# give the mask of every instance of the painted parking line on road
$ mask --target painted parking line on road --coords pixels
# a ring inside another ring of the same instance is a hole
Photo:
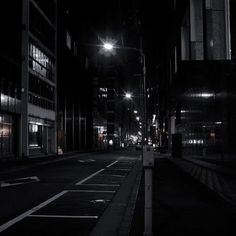
[[[91,219],[92,218],[96,219],[99,216],[74,216],[54,215],[37,215],[33,214],[33,213],[49,204],[62,196],[70,191],[74,191],[72,190],[63,190],[63,191],[50,198],[42,203],[31,209],[23,213],[9,221],[1,225],[0,226],[0,233],[4,231],[18,222],[22,220],[27,217],[33,217],[62,218],[86,218],[86,217]],[[105,170],[105,168],[109,168],[110,167],[118,162],[118,160],[117,160],[108,165],[104,168],[99,170],[96,172],[90,175],[84,179],[75,184],[78,185],[86,185],[83,183],[92,178],[100,173]],[[106,184],[89,184],[92,186],[115,186],[119,187],[121,185],[117,184],[114,184],[110,185]],[[28,178],[32,178],[32,181],[37,181],[38,176],[34,176],[32,177],[26,177]],[[116,191],[108,191],[112,193]],[[89,190],[92,191],[96,191],[94,190]],[[22,178],[20,179],[24,179],[26,178]],[[16,184],[16,183],[17,182],[13,183]]]
[[[4,180],[0,181],[0,186],[1,188],[5,187],[9,187],[13,186],[26,184],[34,182],[38,182],[41,180],[36,176],[32,176],[28,177],[24,177],[22,178],[12,179]]]
[[[87,159],[83,160],[78,160],[78,162],[83,163],[92,162],[96,162],[96,160],[92,159]]]
[[[31,209],[16,217],[9,221],[5,223],[0,226],[0,233],[2,232],[16,223],[22,220],[38,210],[49,204],[68,192],[69,191],[63,191],[50,198],[42,203]]]
[[[126,169],[128,168],[124,169],[126,168],[116,168],[113,170],[118,171],[131,171],[132,168]]]
[[[78,192],[85,193],[115,193],[116,191],[102,190],[66,190],[69,192],[77,192],[80,193]]]
[[[96,219],[99,217],[97,216],[86,216],[88,215],[81,216],[65,215],[30,215],[27,217],[42,218],[67,218],[82,219]]]
[[[95,186],[108,187],[118,187],[121,185],[119,184],[80,184],[83,186]]]
[[[119,161],[115,161],[110,164],[106,166],[108,168],[117,163]]]
[[[82,180],[76,183],[75,185],[80,185],[87,181],[88,180],[92,178],[98,174],[105,170],[105,168],[101,169],[98,171],[94,173]],[[119,161],[115,161],[110,164],[105,167],[108,168],[117,163]]]
[[[80,185],[87,181],[88,180],[92,178],[98,174],[105,170],[106,169],[100,169],[100,170],[94,173],[82,180],[76,183],[75,185]]]
[[[103,176],[116,177],[121,178],[125,178],[127,176],[121,175],[117,175],[113,174],[115,175],[109,174],[104,174]]]

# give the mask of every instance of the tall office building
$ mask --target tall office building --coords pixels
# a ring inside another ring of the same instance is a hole
[[[235,103],[234,95],[236,90],[235,81],[235,41],[236,37],[234,24],[236,8],[234,0],[189,0],[181,2],[173,1],[171,6],[170,11],[174,12],[173,17],[168,23],[173,26],[171,30],[167,30],[170,36],[167,43],[168,51],[163,52],[163,63],[159,62],[159,73],[160,109],[160,121],[159,123],[160,133],[166,133],[169,139],[169,147],[178,148],[182,144],[183,155],[194,155],[218,158],[231,158],[236,153],[234,134],[236,130],[235,121],[235,113],[234,109]]]
[[[0,121],[0,157],[25,157],[52,153],[56,153],[56,113],[57,101],[56,96],[57,86],[56,65],[57,63],[56,56],[57,12],[56,0],[41,1],[39,0],[27,0],[17,1],[14,6],[6,0],[0,2],[2,11],[1,18],[5,19],[1,21],[4,29],[3,42],[1,45],[1,70],[0,78],[1,82]]]
[[[91,62],[87,52],[89,48],[85,46],[88,38],[84,29],[84,22],[79,19],[82,10],[76,1],[69,1],[63,0],[58,2],[58,13],[60,16],[58,20],[58,82],[57,86],[58,90],[58,144],[63,152],[92,150],[92,133],[92,89]]]

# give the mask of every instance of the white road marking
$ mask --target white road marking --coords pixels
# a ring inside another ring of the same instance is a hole
[[[119,184],[82,184],[82,186],[98,186],[111,187],[118,187],[121,185]]]
[[[111,191],[107,190],[109,191],[103,190],[67,190],[65,191],[71,192],[75,192],[88,193],[86,192],[91,193],[114,193],[117,191]]]
[[[108,199],[97,199],[95,200],[91,200],[90,202],[95,204],[98,203],[104,203],[105,205],[106,202],[110,202],[110,200]]]
[[[53,215],[35,215],[31,214],[33,213],[49,204],[65,194],[68,193],[68,190],[65,190],[61,192],[50,198],[42,203],[31,209],[25,212],[9,221],[1,225],[0,226],[0,233],[2,232],[16,223],[22,220],[27,217],[41,217],[56,218],[54,217],[61,218],[92,218],[96,219],[99,217],[97,216],[73,216]],[[104,168],[94,173],[82,180],[75,184],[77,185],[81,185],[88,180],[105,170],[105,168]],[[110,164],[105,167],[108,168],[117,163],[119,161],[115,161]],[[119,185],[109,185],[99,184],[101,185],[96,184],[96,186],[121,186]],[[37,178],[38,177],[34,176],[33,179]],[[95,186],[94,184],[91,185]]]
[[[105,168],[102,169],[92,174],[86,178],[76,183],[75,185],[80,185],[87,181],[88,180],[92,178],[98,174],[105,170]],[[105,167],[108,168],[117,163],[119,161],[115,161],[110,164]]]
[[[105,170],[106,169],[102,169],[94,173],[82,180],[76,183],[75,185],[81,185],[82,184],[93,177]]]
[[[114,170],[119,171],[130,171],[132,169],[128,169],[126,168],[127,169],[121,168],[123,169],[117,169],[117,168]]]
[[[114,161],[114,162],[106,166],[108,168],[117,163],[119,161]]]
[[[99,217],[97,216],[90,216],[84,215],[86,216],[81,216],[65,215],[30,215],[27,217],[44,218],[68,218],[83,219],[96,219]]]
[[[0,187],[8,187],[13,186],[26,184],[34,182],[38,182],[41,180],[36,176],[30,176],[32,177],[28,177],[13,179],[11,179],[0,181]],[[27,180],[29,181],[26,181]]]
[[[125,178],[127,176],[120,175],[116,175],[106,174],[102,175],[104,176],[117,177]]]
[[[63,191],[59,193],[45,201],[44,202],[29,210],[20,215],[5,223],[0,226],[0,232],[2,232],[16,223],[29,216],[33,213],[47,205],[60,197],[68,192],[69,191]]]
[[[90,162],[95,162],[95,160],[93,159],[87,159],[83,160],[79,160],[77,161],[83,163]]]

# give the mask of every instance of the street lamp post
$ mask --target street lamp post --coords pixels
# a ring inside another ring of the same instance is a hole
[[[127,143],[129,146],[130,142],[130,138],[132,133],[131,129],[132,131],[131,126],[131,119],[132,105],[131,107],[132,101],[132,94],[130,92],[126,92],[125,95],[125,99],[129,101],[129,105],[128,108],[129,106],[128,111],[129,111],[128,115],[129,113],[128,118],[128,132],[127,139],[128,137]]]
[[[130,50],[138,52],[140,55],[142,63],[143,82],[142,94],[143,106],[143,127],[142,142],[143,150],[145,149],[145,145],[147,145],[147,122],[147,110],[146,89],[146,58],[144,53],[142,49],[142,47],[138,48],[130,47],[121,47],[115,46],[113,42],[103,42],[102,48],[103,48],[106,53],[110,53],[114,52],[115,49],[119,49]],[[129,96],[130,99],[132,95],[127,93],[126,95],[125,93],[125,97],[128,98],[127,96]],[[144,155],[143,153],[142,157],[143,159],[143,155]]]
[[[149,236],[153,235],[152,234],[152,169],[154,165],[153,151],[151,151],[151,148],[147,146],[148,142],[147,133],[147,103],[146,94],[147,90],[146,85],[146,58],[141,45],[140,49],[131,47],[114,47],[113,43],[105,42],[103,46],[103,47],[106,53],[107,52],[111,51],[115,48],[123,49],[127,50],[131,50],[139,52],[142,60],[143,83],[143,124],[142,145],[142,155],[143,165],[145,172],[145,196],[144,217],[144,235]]]

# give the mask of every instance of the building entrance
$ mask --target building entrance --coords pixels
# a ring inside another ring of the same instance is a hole
[[[0,158],[6,157],[15,156],[14,145],[15,132],[14,131],[15,127],[14,126],[14,120],[13,116],[5,114],[0,113]]]

